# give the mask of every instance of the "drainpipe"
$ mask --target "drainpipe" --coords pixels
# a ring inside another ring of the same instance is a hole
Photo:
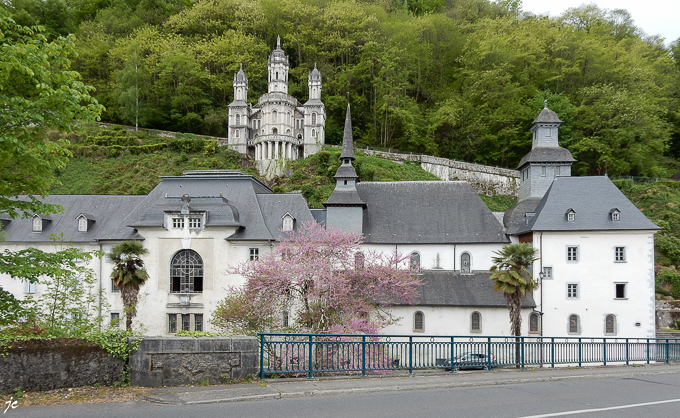
[[[455,272],[456,268],[456,244],[454,244],[453,247],[453,269]]]
[[[540,253],[539,271],[540,285],[540,329],[539,327],[540,336],[543,336],[543,281],[543,277],[541,276],[543,272],[543,265],[542,267],[543,257],[542,248],[543,232],[541,232],[540,235],[539,253]]]
[[[103,252],[103,245],[101,241],[99,241],[99,248],[100,252],[99,259],[99,293],[98,302],[99,300],[98,314],[101,319],[102,314],[102,302],[103,292],[102,283],[103,277],[102,279],[103,269],[103,262],[101,252]],[[102,321],[99,321],[99,331],[101,331]]]

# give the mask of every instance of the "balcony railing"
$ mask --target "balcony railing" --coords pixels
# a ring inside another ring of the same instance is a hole
[[[248,145],[255,145],[262,142],[279,142],[290,143],[294,145],[300,145],[302,142],[302,140],[289,135],[277,134],[268,134],[266,135],[261,135],[255,138],[248,140]]]

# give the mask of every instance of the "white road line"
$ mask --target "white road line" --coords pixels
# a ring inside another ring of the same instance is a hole
[[[659,401],[626,405],[617,406],[611,407],[588,409],[582,410],[577,410],[554,413],[519,417],[520,418],[534,418],[553,417],[571,415],[602,411],[606,411],[639,407],[653,405],[663,404],[667,403],[680,402],[680,399],[670,399],[672,400]]]

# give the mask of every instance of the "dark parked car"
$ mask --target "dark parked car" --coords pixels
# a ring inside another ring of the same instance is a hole
[[[489,363],[491,367],[497,367],[498,365],[496,357],[492,352],[491,356],[491,360],[489,361],[487,353],[469,352],[454,358],[453,367],[457,369],[482,369],[489,367]],[[447,359],[437,359],[437,366],[447,368],[451,368],[451,362]]]

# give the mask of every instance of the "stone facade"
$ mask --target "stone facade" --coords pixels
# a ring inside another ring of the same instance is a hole
[[[13,343],[9,348],[7,354],[0,357],[0,393],[8,393],[19,387],[25,391],[39,391],[98,384],[107,386],[113,384],[120,379],[123,371],[123,361],[113,357],[98,345],[83,340],[73,339],[53,339],[51,340],[30,340]]]
[[[256,337],[144,337],[138,349],[130,358],[130,378],[133,385],[152,387],[173,386],[204,383],[218,384],[233,380],[243,379],[250,375],[255,375],[258,370],[259,343]]]

